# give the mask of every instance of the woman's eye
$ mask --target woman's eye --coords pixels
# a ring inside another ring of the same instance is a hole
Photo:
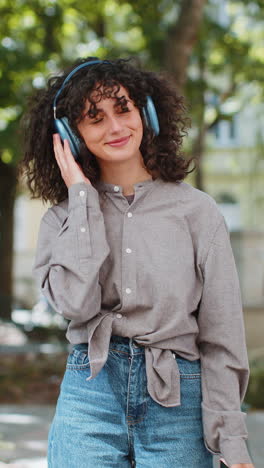
[[[90,123],[95,124],[96,124],[102,121],[104,119],[100,118],[95,120],[94,120]]]
[[[120,113],[125,113],[130,112],[130,109],[126,108],[122,108],[124,109],[121,109],[117,112]]]

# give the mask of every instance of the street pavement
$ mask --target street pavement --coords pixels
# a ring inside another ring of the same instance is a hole
[[[0,405],[0,468],[47,468],[46,456],[48,431],[54,412],[54,406],[36,406]],[[256,468],[264,468],[264,412],[259,411],[248,413],[247,420],[247,425],[249,433],[249,449]],[[215,467],[219,466],[219,462],[215,459]]]

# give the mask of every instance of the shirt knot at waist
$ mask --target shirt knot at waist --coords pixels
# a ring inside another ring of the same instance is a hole
[[[180,375],[177,360],[175,359],[172,351],[168,349],[162,349],[148,346],[145,350],[147,385],[150,396],[159,404],[166,407],[178,406],[181,404],[180,395]]]
[[[137,336],[133,339],[139,344],[145,346],[145,357],[146,365],[147,385],[148,391],[153,400],[162,406],[169,407],[178,406],[181,404],[180,393],[180,375],[177,361],[174,357],[174,353],[169,349],[163,349],[151,346],[151,344],[155,345],[155,343],[147,344],[137,341]],[[110,341],[112,335],[113,323],[114,318],[111,313],[103,315],[99,314],[89,322],[89,327],[87,327],[88,335],[88,350],[91,374],[87,381],[95,378],[107,361]]]

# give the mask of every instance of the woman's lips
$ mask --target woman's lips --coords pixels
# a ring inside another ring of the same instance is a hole
[[[117,147],[124,146],[129,140],[130,136],[129,136],[119,139],[114,140],[109,142],[107,142],[107,144],[113,147]]]

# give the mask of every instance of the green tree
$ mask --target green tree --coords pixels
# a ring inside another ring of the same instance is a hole
[[[214,127],[221,119],[230,120],[243,104],[241,97],[244,87],[251,83],[255,84],[261,100],[264,83],[264,62],[263,49],[264,33],[263,29],[264,5],[261,0],[251,1],[230,0],[225,2],[215,0],[199,1],[195,2],[190,0],[176,2],[172,0],[152,1],[150,12],[146,2],[140,0],[133,2],[134,10],[138,16],[138,24],[142,29],[147,44],[147,61],[154,69],[161,68],[169,72],[180,92],[185,95],[192,120],[192,132],[187,142],[187,154],[196,157],[198,162],[195,174],[195,185],[200,189],[204,190],[202,163],[208,131]]]
[[[0,27],[1,42],[0,47],[0,63],[1,67],[0,84],[1,107],[0,114],[0,127],[1,135],[0,158],[0,251],[1,258],[0,267],[0,294],[1,318],[10,319],[12,296],[12,258],[13,236],[13,212],[15,198],[17,191],[16,165],[20,157],[19,123],[27,97],[34,85],[38,86],[41,82],[43,74],[49,72],[54,60],[58,59],[62,52],[62,43],[57,39],[60,35],[60,29],[63,25],[63,16],[61,6],[47,2],[39,2],[35,1],[27,2],[9,1],[2,1],[0,12],[2,20]]]

